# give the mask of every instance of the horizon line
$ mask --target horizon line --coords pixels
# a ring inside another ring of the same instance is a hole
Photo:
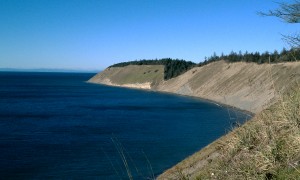
[[[99,70],[93,69],[95,70],[78,69],[56,68],[0,68],[0,72],[55,72],[70,73],[74,72],[83,73],[97,73],[101,71],[103,70],[97,69]]]

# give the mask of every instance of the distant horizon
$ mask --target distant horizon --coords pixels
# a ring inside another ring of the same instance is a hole
[[[69,73],[98,73],[102,71],[104,70],[92,70],[76,69],[72,69],[56,68],[58,69],[52,68],[0,68],[0,72],[46,72]]]

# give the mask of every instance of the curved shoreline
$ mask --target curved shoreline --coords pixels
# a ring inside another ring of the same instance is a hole
[[[249,121],[253,120],[253,116],[276,103],[282,93],[286,92],[292,84],[300,80],[300,62],[271,64],[260,64],[243,62],[229,63],[222,61],[217,61],[201,67],[196,67],[174,78],[165,81],[162,77],[149,79],[150,76],[144,76],[142,69],[147,67],[139,66],[130,66],[116,69],[112,68],[105,70],[88,81],[92,83],[110,86],[106,81],[108,79],[116,84],[120,84],[119,88],[141,89],[132,87],[123,87],[122,84],[130,83],[132,84],[139,83],[152,82],[150,87],[141,90],[147,90],[160,93],[165,93],[195,98],[215,104],[216,106],[229,107],[249,115]],[[185,174],[193,174],[196,169],[202,167],[211,160],[210,156],[216,158],[219,151],[215,149],[222,143],[222,139],[230,138],[233,134],[229,132],[213,142],[177,164],[164,171],[157,179],[176,179],[176,175],[178,168],[184,168]],[[127,76],[133,77],[140,77],[137,79],[133,79],[129,82]]]
[[[177,165],[183,163],[186,161],[192,158],[193,159],[197,159],[197,162],[198,161],[196,166],[200,166],[205,165],[207,161],[211,160],[218,157],[219,156],[219,152],[214,150],[212,150],[221,140],[231,135],[230,131],[229,133],[225,133],[207,145],[201,148],[202,149],[195,150],[195,152],[187,156],[186,157],[170,167],[166,169],[163,169],[161,173],[157,175],[156,179],[165,179],[165,173],[169,174],[167,176],[172,176],[175,172],[172,172],[173,168],[179,166]],[[212,100],[190,95],[177,94],[177,93],[162,91],[157,90],[153,89],[144,89],[133,87],[124,86],[120,85],[116,86],[109,84],[100,83],[86,82],[89,83],[104,86],[112,87],[117,88],[123,88],[135,90],[140,91],[146,91],[165,94],[169,94],[175,96],[180,96],[189,98],[193,98],[201,101],[207,103],[213,104],[221,108],[228,108],[239,111],[249,117],[246,120],[244,123],[252,119],[255,114],[252,112],[245,110],[219,102]],[[201,151],[202,152],[200,156],[197,154]],[[171,175],[169,173],[171,170]],[[175,179],[177,178],[172,178]]]

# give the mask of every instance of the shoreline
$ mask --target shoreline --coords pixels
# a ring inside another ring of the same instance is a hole
[[[242,123],[244,124],[251,120],[255,115],[255,113],[245,110],[229,105],[219,102],[213,100],[207,99],[201,97],[189,95],[180,94],[172,92],[162,91],[157,90],[153,89],[145,89],[132,87],[124,86],[118,85],[120,86],[116,86],[108,84],[91,82],[87,82],[87,83],[104,86],[118,88],[124,88],[133,90],[144,91],[159,93],[172,95],[175,96],[179,96],[196,99],[206,103],[211,103],[219,107],[220,108],[231,108],[232,110],[236,110],[242,113],[247,116],[246,120]],[[166,179],[164,178],[160,178],[163,176],[175,167],[176,168],[179,164],[183,163],[189,159],[195,157],[193,156],[198,156],[197,154],[201,151],[200,157],[199,164],[203,164],[204,163],[210,159],[218,158],[219,154],[218,153],[220,152],[216,151],[212,151],[209,147],[214,147],[221,140],[231,135],[231,131],[227,132],[223,132],[225,133],[207,145],[197,150],[191,154],[185,157],[181,160],[175,164],[168,168],[163,170],[155,177],[158,179]]]

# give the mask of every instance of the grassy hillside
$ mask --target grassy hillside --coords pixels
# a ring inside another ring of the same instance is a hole
[[[199,152],[188,158],[163,174],[157,179],[300,179],[300,87],[298,83],[286,94],[280,97],[279,101],[270,107],[264,110],[242,126],[234,130],[230,133],[214,142]]]
[[[89,82],[97,83],[110,84],[115,84],[119,85],[130,84],[144,83],[148,83],[150,82],[152,86],[154,86],[163,80],[164,72],[164,66],[162,65],[129,65],[125,67],[111,67],[106,69],[102,72],[101,72],[89,80]]]

